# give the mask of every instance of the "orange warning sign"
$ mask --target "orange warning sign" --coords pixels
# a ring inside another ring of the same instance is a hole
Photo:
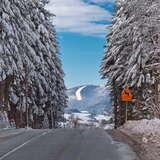
[[[121,100],[127,102],[131,102],[133,98],[133,96],[131,92],[132,91],[130,91],[128,86],[127,85],[123,91],[122,90]]]

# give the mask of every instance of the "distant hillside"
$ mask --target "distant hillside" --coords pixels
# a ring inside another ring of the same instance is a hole
[[[69,98],[68,106],[69,106],[66,110],[66,112],[79,111],[87,111],[93,114],[100,114],[104,112],[104,110],[108,112],[111,111],[111,105],[109,93],[109,90],[104,87],[91,85],[87,85],[85,86],[81,86],[69,89],[68,88],[67,94]]]

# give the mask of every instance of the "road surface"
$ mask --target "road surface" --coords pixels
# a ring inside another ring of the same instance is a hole
[[[31,130],[22,132],[17,135],[5,138],[0,138],[0,160],[136,160],[135,155],[126,145],[117,142],[113,142],[111,138],[104,130],[100,129],[58,129],[56,130]]]

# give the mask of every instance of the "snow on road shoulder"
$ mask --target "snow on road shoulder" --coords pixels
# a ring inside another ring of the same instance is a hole
[[[142,119],[144,120],[134,121],[128,121],[122,128],[128,129],[129,130],[134,133],[136,133],[148,135],[159,135],[160,137],[160,119],[154,119],[150,120]]]
[[[160,158],[160,119],[154,119],[150,120],[142,119],[144,120],[134,121],[128,121],[124,126],[120,128],[121,131],[126,134],[137,142],[137,144],[140,144],[142,149],[143,150],[139,151],[142,158],[143,156],[144,160],[159,160]],[[145,155],[144,153],[145,150]]]
[[[9,128],[10,126],[9,121],[7,115],[7,113],[5,112],[0,112],[0,130],[3,129]]]
[[[122,160],[138,160],[138,157],[137,156],[127,144],[120,143],[118,142],[113,142],[117,145],[117,149],[122,158]]]

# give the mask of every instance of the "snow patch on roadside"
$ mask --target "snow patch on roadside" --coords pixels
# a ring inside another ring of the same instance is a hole
[[[129,121],[122,127],[128,129],[133,132],[136,133],[148,135],[159,135],[160,137],[160,119],[154,119],[150,120],[142,119],[144,120],[134,121]]]
[[[137,160],[138,158],[134,152],[132,150],[127,144],[123,144],[123,143],[116,142],[117,148],[118,146],[118,151],[122,158],[120,159],[125,160]]]
[[[118,141],[113,140],[112,136],[111,136],[107,134],[106,133],[107,138],[105,139],[110,139],[111,146],[112,145],[116,146],[117,153],[119,154],[120,159],[116,159],[119,160],[139,160],[139,159],[136,154],[129,145]]]
[[[136,141],[141,144],[141,149],[142,147],[143,151],[141,151],[141,153],[145,160],[159,160],[160,158],[160,123],[160,119],[154,119],[150,120],[142,119],[144,120],[135,121],[131,121],[127,122],[124,126],[120,128],[121,131],[127,134],[131,137]],[[145,151],[145,154],[142,152]]]
[[[108,124],[103,127],[105,131],[106,130],[110,130],[114,128],[114,124]]]
[[[5,112],[0,112],[0,129],[5,129],[10,127],[9,121],[7,115],[7,113]]]

